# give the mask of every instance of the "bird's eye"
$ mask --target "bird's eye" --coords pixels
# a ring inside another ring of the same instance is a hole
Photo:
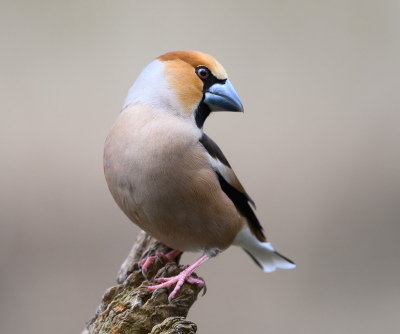
[[[208,69],[204,68],[200,68],[197,72],[197,76],[198,74],[199,78],[204,79],[206,79],[209,75],[210,74]]]

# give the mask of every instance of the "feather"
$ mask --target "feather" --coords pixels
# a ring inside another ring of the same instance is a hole
[[[243,187],[237,177],[223,153],[216,143],[203,132],[200,142],[208,152],[210,162],[217,175],[222,189],[235,205],[242,215],[246,217],[252,232],[260,241],[265,242],[266,240],[262,227],[254,212],[249,205],[250,203],[255,209],[255,204]]]
[[[269,242],[261,242],[253,235],[248,227],[244,226],[241,232],[237,236],[233,244],[242,247],[250,257],[254,260],[256,264],[262,268],[264,272],[271,272],[276,270],[276,268],[289,269],[295,268],[295,264],[290,260],[276,251]]]

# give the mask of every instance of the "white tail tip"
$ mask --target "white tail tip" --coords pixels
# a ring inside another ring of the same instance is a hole
[[[290,260],[276,251],[269,242],[261,242],[251,233],[249,227],[244,227],[235,240],[234,244],[242,247],[258,265],[262,268],[264,272],[271,272],[276,270],[276,268],[288,269],[292,269],[297,266]]]

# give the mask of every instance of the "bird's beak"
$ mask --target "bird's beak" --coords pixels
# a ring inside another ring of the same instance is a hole
[[[205,98],[203,102],[209,106],[212,111],[239,111],[243,112],[243,107],[241,102],[234,88],[228,79],[224,84],[216,83],[209,88],[205,93]]]

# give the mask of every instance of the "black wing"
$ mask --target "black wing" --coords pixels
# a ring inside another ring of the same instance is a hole
[[[252,200],[243,187],[237,177],[223,153],[216,143],[209,137],[203,133],[200,142],[208,152],[213,167],[218,177],[222,189],[235,205],[242,215],[246,217],[250,228],[259,241],[265,242],[266,240],[262,227],[254,212],[250,206],[250,202],[255,209],[254,201]]]

